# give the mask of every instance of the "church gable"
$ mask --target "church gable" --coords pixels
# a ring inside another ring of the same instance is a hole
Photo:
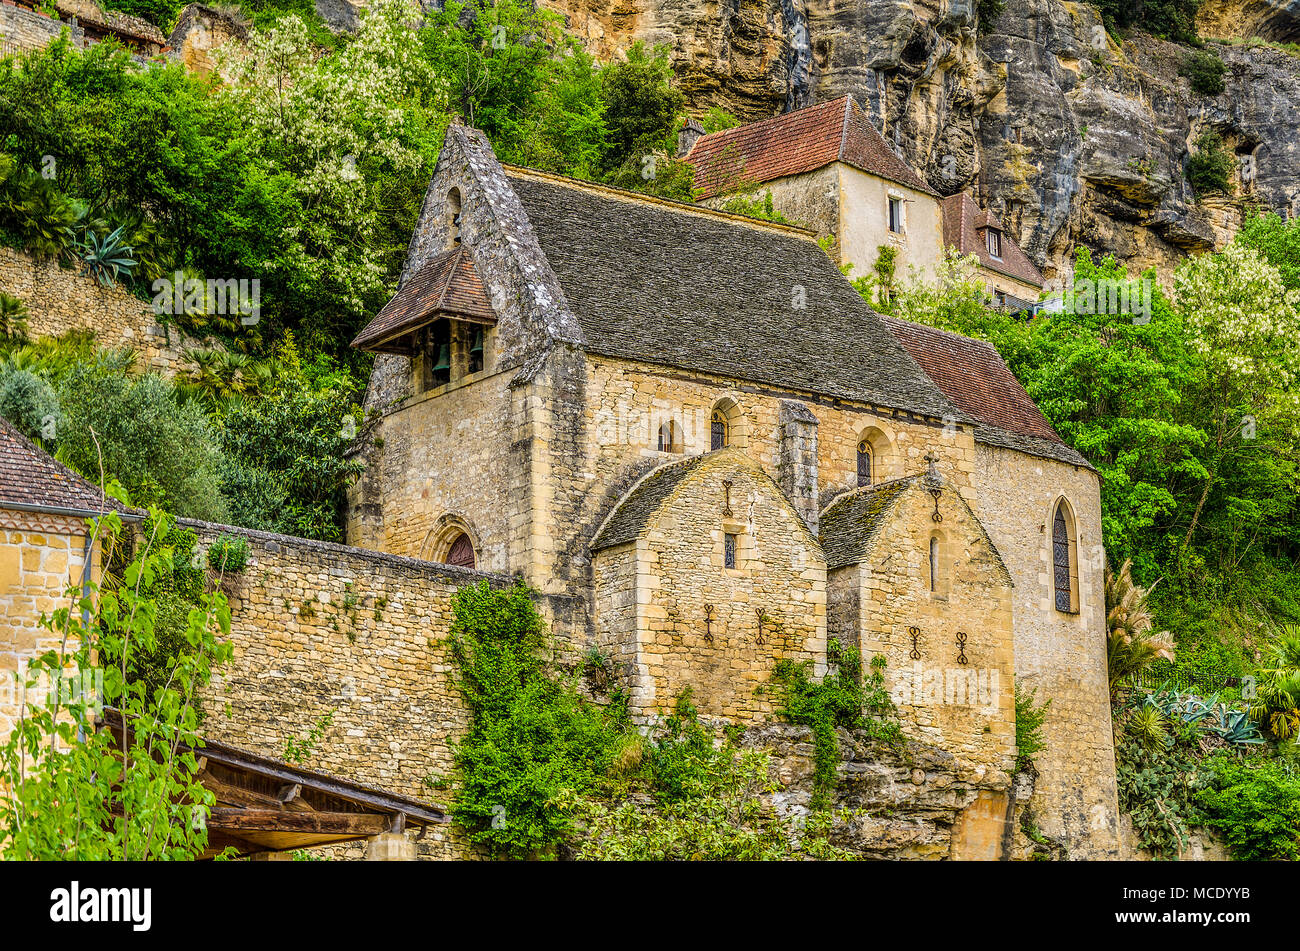
[[[704,715],[747,721],[771,714],[770,703],[755,689],[768,681],[777,659],[822,660],[825,652],[825,569],[818,545],[772,478],[740,449],[725,449],[655,470],[629,491],[607,520],[593,543],[596,625],[599,641],[630,677],[633,711],[638,717],[670,712],[676,697],[687,687]]]
[[[886,664],[886,683],[903,719],[905,731],[930,742],[939,740],[969,761],[1008,771],[1014,754],[1014,648],[1010,574],[977,517],[956,489],[932,474],[907,477],[840,497],[822,513],[822,541],[828,561],[828,634],[859,647],[866,658],[882,657]]]

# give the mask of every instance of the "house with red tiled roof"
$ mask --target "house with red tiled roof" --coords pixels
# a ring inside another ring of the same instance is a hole
[[[985,280],[995,306],[1002,306],[1017,310],[1033,308],[1039,299],[1044,285],[1043,275],[1028,257],[995,214],[980,207],[969,194],[963,192],[948,197],[942,201],[944,245],[955,249],[963,255],[975,254],[979,260],[981,277]]]
[[[26,658],[59,647],[59,637],[39,625],[39,618],[65,603],[67,589],[98,579],[100,547],[88,530],[86,520],[114,510],[128,518],[139,517],[40,448],[4,418],[0,416],[0,606],[0,678],[12,684],[12,674]],[[0,691],[0,737],[9,735],[19,700],[9,691]]]
[[[679,137],[679,159],[693,166],[702,203],[721,208],[739,192],[771,193],[774,209],[793,222],[835,239],[831,251],[840,264],[853,264],[852,276],[870,273],[884,247],[895,249],[895,273],[905,277],[911,268],[931,273],[942,257],[943,229],[939,195],[890,145],[851,96],[706,135],[698,123],[688,122]]]

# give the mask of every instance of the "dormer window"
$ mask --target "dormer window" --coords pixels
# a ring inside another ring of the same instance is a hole
[[[996,259],[1001,259],[1001,241],[1000,232],[992,228],[986,229],[986,241],[989,254]]]

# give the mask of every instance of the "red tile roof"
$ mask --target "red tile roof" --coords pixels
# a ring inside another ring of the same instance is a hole
[[[735,187],[742,181],[761,183],[814,170],[838,160],[880,177],[931,194],[936,194],[919,174],[900,158],[873,126],[868,115],[848,95],[836,100],[700,137],[682,160],[695,166],[695,184],[703,199]]]
[[[978,421],[1014,433],[1064,445],[1062,441],[991,344],[941,330],[886,316],[884,320],[889,329],[930,378],[959,409]]]
[[[981,209],[972,197],[963,192],[950,196],[942,201],[944,245],[954,247],[963,254],[975,253],[983,266],[1021,281],[1041,288],[1044,282],[1043,275],[1006,231],[1004,226],[995,214]],[[983,229],[993,227],[1001,233],[1001,260],[995,260],[989,252]]]
[[[370,350],[394,350],[394,340],[443,316],[448,316],[485,323],[496,323],[496,315],[486,295],[484,286],[474,267],[468,249],[457,247],[432,258],[402,284],[394,296],[351,343],[353,347]]]
[[[87,515],[109,510],[125,513],[131,512],[111,497],[105,497],[98,487],[56,460],[25,437],[7,420],[0,416],[0,508],[6,508],[8,503],[54,511],[65,510]]]

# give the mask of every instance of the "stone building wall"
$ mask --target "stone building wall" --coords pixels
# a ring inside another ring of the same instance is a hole
[[[224,532],[244,536],[249,542],[249,563],[239,577],[228,579],[233,658],[203,695],[204,734],[262,755],[282,758],[288,738],[301,739],[322,717],[333,712],[333,720],[306,766],[446,806],[446,793],[429,785],[452,770],[452,748],[468,726],[468,714],[455,683],[445,639],[449,629],[452,597],[460,586],[485,580],[497,587],[510,584],[509,578],[347,547],[212,524],[181,520],[199,535],[198,551],[203,552]],[[418,844],[422,857],[457,857],[467,850],[448,825],[430,830]],[[554,597],[538,603],[561,647],[573,622],[573,603]]]
[[[701,714],[742,723],[772,717],[773,703],[756,689],[769,682],[774,664],[782,658],[814,661],[821,671],[825,655],[825,565],[818,544],[770,477],[738,450],[722,450],[695,464],[684,483],[658,505],[636,545],[613,549],[612,562],[598,551],[595,568],[601,581],[597,604],[618,607],[617,593],[634,571],[635,611],[597,615],[597,630],[617,632],[620,643],[633,642],[634,666],[630,681],[633,712],[640,717],[670,713],[677,697],[688,687]],[[724,567],[724,534],[736,538],[735,568]]]
[[[0,290],[20,299],[28,308],[27,333],[31,339],[56,337],[74,330],[93,330],[99,344],[106,347],[126,347],[136,351],[139,366],[170,376],[184,367],[182,356],[185,349],[206,347],[204,343],[182,335],[175,327],[164,330],[150,304],[137,298],[120,286],[104,287],[92,278],[52,261],[38,262],[27,254],[0,246]]]
[[[983,444],[979,446],[972,505],[995,541],[1014,580],[1014,606],[1016,678],[1023,688],[1037,688],[1037,700],[1052,699],[1043,731],[1046,748],[1036,756],[1039,825],[1046,833],[1070,841],[1072,858],[1117,858],[1118,810],[1106,661],[1102,533],[1098,478],[1092,471]],[[1080,613],[1064,614],[1054,608],[1050,532],[1056,501],[1067,498],[1075,516]]]
[[[899,280],[907,279],[913,266],[920,275],[932,278],[943,256],[942,213],[939,201],[935,196],[869,174],[839,162],[841,196],[840,201],[840,264],[853,264],[852,275],[863,276],[871,273],[881,246],[897,247],[896,275]],[[891,195],[903,198],[904,230],[902,235],[891,232],[888,227],[888,200]]]
[[[744,197],[771,195],[774,209],[795,225],[817,232],[819,238],[829,236],[838,237],[840,229],[839,210],[840,199],[839,176],[836,164],[832,163],[817,170],[789,176],[760,184]],[[734,196],[721,196],[704,200],[701,205],[722,210]]]
[[[0,508],[0,690],[0,742],[8,736],[21,707],[23,695],[12,674],[31,657],[60,646],[60,638],[39,625],[40,616],[65,605],[64,595],[69,585],[82,581],[85,561],[86,528],[83,520],[67,516]],[[92,551],[92,573],[98,573],[98,548]]]
[[[956,485],[969,486],[975,458],[974,439],[965,427],[939,425],[909,414],[845,401],[784,392],[755,384],[588,355],[580,398],[583,417],[567,423],[584,440],[574,445],[575,455],[567,458],[552,454],[549,482],[564,486],[572,501],[552,530],[587,544],[610,511],[636,480],[658,465],[710,450],[710,412],[721,403],[729,408],[730,444],[742,448],[775,479],[781,469],[781,402],[797,400],[817,419],[817,474],[821,506],[838,493],[857,487],[857,446],[865,436],[876,448],[876,481],[924,471],[927,452],[938,453],[940,471]],[[681,453],[658,452],[658,428],[670,420],[682,435]],[[576,559],[585,558],[580,548],[571,554]]]
[[[68,29],[73,45],[79,48],[85,44],[84,32],[72,23],[66,23],[45,13],[17,5],[11,0],[0,0],[0,56],[25,50],[43,48],[52,40],[57,38],[64,29]]]
[[[832,572],[837,604],[857,606],[857,625],[864,662],[882,654],[886,660],[886,685],[899,710],[905,732],[926,743],[939,745],[967,762],[1010,773],[1015,758],[1014,661],[1011,581],[995,550],[965,504],[949,486],[938,501],[943,521],[933,522],[934,500],[922,485],[915,484],[903,491],[874,537],[864,564]],[[930,591],[930,538],[939,540],[935,592]],[[911,628],[916,628],[918,658],[912,658]],[[963,658],[958,632],[967,634]],[[843,591],[849,583],[859,586],[856,592]]]
[[[503,572],[513,569],[509,549],[512,505],[503,487],[510,485],[513,469],[514,418],[512,414],[511,372],[495,373],[488,370],[435,390],[408,398],[398,410],[387,412],[365,437],[366,472],[351,489],[346,539],[353,545],[415,558],[436,559],[457,528],[466,530],[473,543],[479,569]]]

